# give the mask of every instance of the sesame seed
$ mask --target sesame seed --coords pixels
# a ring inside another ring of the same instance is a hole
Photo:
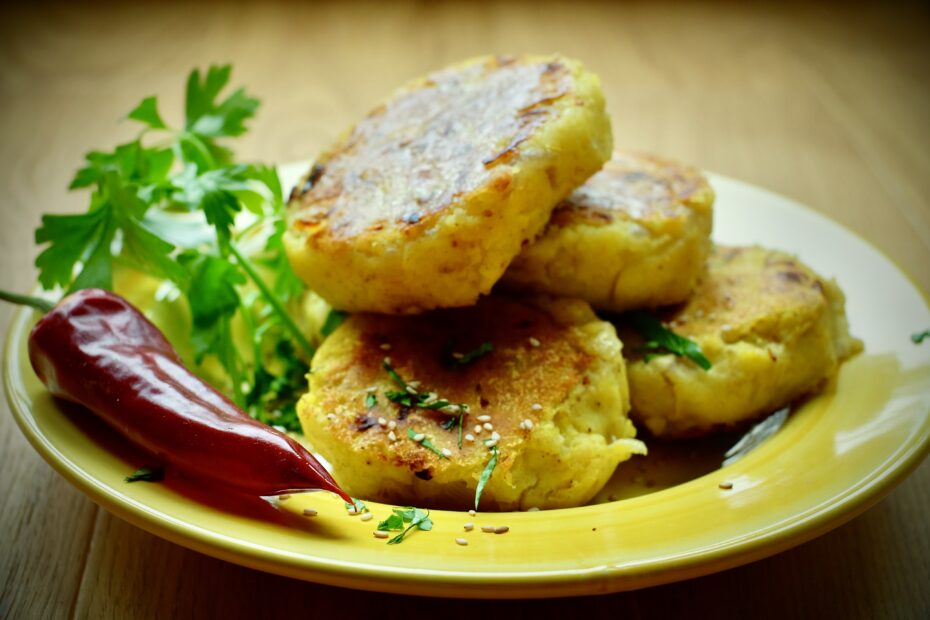
[[[487,447],[490,448],[497,446],[498,440],[494,439],[489,439],[484,442]]]
[[[441,448],[441,453],[447,458],[452,456],[452,452],[450,449],[446,448]]]
[[[418,388],[421,384],[422,383],[418,380],[414,380],[407,382],[409,386],[416,388]]]
[[[493,533],[495,530],[495,526],[491,525],[482,525],[481,528],[482,532],[489,533]]]
[[[456,543],[461,546],[466,546],[468,545],[468,541],[464,538],[459,537],[455,539]]]
[[[405,389],[407,393],[414,395],[418,394],[417,393],[417,391],[415,388],[408,384]]]
[[[476,425],[474,428],[474,433],[476,434],[480,434],[482,431],[482,426],[480,425]]]
[[[490,415],[480,415],[476,417],[477,421],[482,422],[488,422],[492,419]]]
[[[361,514],[360,519],[362,521],[368,521],[372,519],[373,518],[373,514],[369,512],[368,512]]]
[[[501,437],[499,433],[495,431],[493,431],[491,436],[491,440],[498,441],[499,441]]]
[[[471,411],[470,406],[467,404],[461,404],[461,408],[467,413]]]
[[[396,435],[392,429],[388,434],[388,437],[391,442],[395,442],[397,439]]]
[[[723,490],[729,490],[733,488],[733,483],[729,481],[724,481],[720,483],[719,483],[718,487]]]
[[[469,508],[468,513],[470,516],[474,516],[477,514],[476,510],[472,509],[470,509]]]
[[[359,515],[359,512],[355,506],[349,506],[347,509],[347,514],[350,516],[355,516]]]
[[[303,516],[310,517],[314,517],[318,515],[318,511],[314,509],[310,508],[305,508],[302,512]]]
[[[387,426],[388,422],[387,421],[384,417],[379,417],[378,420],[378,424],[383,427],[386,426]]]
[[[457,413],[460,411],[460,407],[455,404],[451,404],[445,407],[445,408],[448,412],[453,413]]]
[[[391,345],[388,343],[384,343],[380,345],[380,348],[385,351],[387,351],[391,350]]]
[[[463,358],[464,358],[464,354],[459,352],[453,352],[452,355],[453,358],[459,360]]]
[[[469,433],[464,436],[464,439],[469,442],[474,442],[475,440],[475,438],[473,434]]]
[[[489,422],[485,422],[482,426],[484,429],[489,431],[493,430],[493,425]]]
[[[289,494],[282,494],[278,496],[278,500],[281,501],[286,501],[286,500],[290,499],[291,495]]]
[[[391,430],[395,429],[397,425],[396,421],[392,420],[390,420],[389,422],[388,420],[387,428]]]
[[[529,337],[528,341],[533,348],[538,347],[542,344],[541,343],[537,338],[533,337]]]
[[[328,419],[332,421],[336,420],[337,417],[335,413],[328,413],[327,415],[326,413],[327,420]]]
[[[505,533],[509,531],[509,526],[501,525],[503,526],[498,526],[494,528],[493,532],[496,534],[501,534]]]
[[[372,393],[377,392],[378,387],[374,385],[370,385],[372,386],[368,386],[365,391],[369,393]]]
[[[531,409],[534,411],[539,411],[543,409],[542,405],[538,403],[535,403],[531,405]]]
[[[392,362],[391,357],[387,357],[383,358],[383,363],[389,366],[393,365],[392,364]]]
[[[470,522],[466,522],[463,526],[464,531],[472,531],[474,527],[474,523]]]
[[[540,511],[540,508],[535,506],[534,506],[527,509],[527,512],[536,512]]]
[[[417,433],[411,438],[416,442],[422,442],[426,437],[424,433]]]
[[[379,530],[377,530],[373,532],[374,537],[381,539],[385,539],[389,537],[390,533],[387,531]]]
[[[520,423],[521,428],[523,428],[527,430],[529,430],[533,428],[534,424],[531,419],[525,419]]]

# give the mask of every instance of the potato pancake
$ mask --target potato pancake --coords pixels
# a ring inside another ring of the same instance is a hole
[[[839,363],[862,349],[861,341],[850,336],[844,309],[845,297],[834,281],[822,278],[790,254],[756,247],[717,247],[708,263],[708,270],[694,295],[683,305],[657,314],[675,333],[695,341],[713,366],[706,372],[689,359],[662,355],[646,360],[639,348],[644,340],[630,328],[618,322],[620,334],[631,353],[628,366],[632,405],[631,417],[658,437],[695,436],[738,426],[779,409],[820,386],[837,372]]]
[[[579,63],[559,56],[483,57],[444,69],[412,82],[373,111],[319,158],[291,195],[285,246],[296,272],[329,303],[342,310],[405,314],[436,308],[471,305],[497,281],[526,240],[532,239],[545,225],[554,205],[601,168],[611,153],[612,137],[599,80]]]
[[[496,449],[498,460],[481,497],[481,510],[506,510],[576,506],[587,502],[607,481],[619,462],[646,451],[627,416],[629,401],[621,344],[611,324],[598,320],[587,303],[577,300],[536,300],[532,303],[490,296],[471,308],[436,311],[417,317],[358,314],[350,316],[322,345],[313,360],[309,392],[297,406],[304,433],[315,449],[331,463],[334,476],[352,496],[404,505],[457,509],[473,508],[477,483]]]
[[[705,177],[696,169],[651,155],[617,152],[604,168],[557,206],[543,234],[520,253],[507,270],[503,282],[507,288],[583,298],[599,309],[615,311],[666,305],[683,301],[690,295],[703,271],[710,248],[714,194]]]

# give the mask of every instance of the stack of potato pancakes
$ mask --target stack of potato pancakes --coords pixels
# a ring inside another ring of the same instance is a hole
[[[576,61],[556,56],[483,57],[458,64],[409,83],[376,108],[319,157],[290,196],[286,250],[296,272],[330,306],[351,315],[323,341],[312,363],[309,392],[298,405],[303,429],[316,450],[332,464],[335,477],[354,496],[393,503],[456,509],[473,508],[480,486],[482,510],[571,507],[589,502],[623,460],[646,451],[633,422],[657,437],[695,436],[748,423],[819,387],[861,345],[848,334],[842,291],[787,254],[758,248],[716,247],[711,242],[714,191],[696,169],[650,155],[615,150],[599,79]],[[642,330],[644,321],[700,351],[707,363],[657,347],[667,340]]]

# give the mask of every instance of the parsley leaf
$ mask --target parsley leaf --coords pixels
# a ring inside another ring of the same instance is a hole
[[[377,405],[377,396],[373,393],[368,393],[365,398],[365,408],[370,409]]]
[[[360,500],[356,498],[352,498],[353,502],[354,503],[344,502],[346,509],[350,511],[354,510],[358,514],[365,512],[370,512],[365,503]]]
[[[253,116],[259,105],[258,100],[247,96],[242,88],[236,90],[224,100],[218,101],[219,94],[230,80],[231,65],[210,66],[205,76],[201,77],[200,70],[193,70],[188,77],[185,110],[186,115],[185,130],[179,138],[179,148],[185,161],[192,163],[202,171],[228,165],[232,159],[231,151],[215,142],[217,138],[238,136],[246,132],[245,121]]]
[[[711,368],[711,362],[703,355],[698,344],[691,340],[681,336],[668,329],[657,319],[647,312],[637,311],[627,315],[633,327],[646,341],[642,346],[643,350],[650,351],[646,358],[647,363],[655,354],[670,354],[689,358],[706,371]]]
[[[448,457],[442,453],[442,451],[433,444],[429,438],[424,438],[423,440],[418,442],[426,448],[438,455],[442,459]],[[412,429],[408,427],[407,432],[408,438],[416,442],[415,438],[418,433]]]
[[[179,258],[189,271],[189,282],[186,292],[192,316],[192,327],[191,340],[194,350],[195,361],[200,364],[207,354],[214,354],[231,377],[233,390],[237,390],[241,382],[239,353],[233,344],[229,322],[239,307],[240,300],[236,285],[245,284],[245,279],[231,262],[219,257],[187,252]]]
[[[128,114],[128,118],[134,120],[144,123],[151,129],[166,129],[167,127],[157,111],[157,97],[151,96],[143,99],[137,107]]]
[[[131,483],[139,481],[154,482],[158,482],[164,479],[164,470],[160,467],[146,466],[137,470],[125,478],[125,482]]]
[[[930,338],[930,329],[921,332],[915,333],[911,335],[911,339],[914,344],[920,344],[926,339]]]
[[[393,514],[378,524],[378,530],[387,531],[394,531],[403,530],[400,534],[389,540],[387,544],[398,544],[403,541],[410,531],[416,528],[425,531],[430,531],[433,527],[433,523],[429,516],[429,511],[425,511],[417,508],[408,507],[404,509],[393,509]]]
[[[490,449],[491,457],[485,468],[481,474],[476,489],[474,506],[476,511],[478,509],[480,498],[486,485],[497,465],[499,456],[499,450],[495,445]]]
[[[71,284],[70,290],[94,287],[112,289],[113,246],[115,238],[121,242],[123,260],[151,274],[178,282],[184,273],[169,255],[175,247],[149,231],[142,222],[148,206],[138,196],[135,189],[114,172],[106,172],[99,180],[98,189],[92,194],[90,211],[79,215],[43,215],[41,227],[35,233],[36,244],[50,244],[36,259],[36,266],[40,269],[39,282],[46,288]],[[81,272],[71,281],[77,261],[84,263]]]

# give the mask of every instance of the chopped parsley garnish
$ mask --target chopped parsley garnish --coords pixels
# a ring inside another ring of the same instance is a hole
[[[481,474],[476,489],[474,506],[476,511],[478,509],[480,498],[486,485],[498,463],[499,454],[499,450],[495,445],[490,449],[491,457],[485,468]]]
[[[404,509],[393,509],[393,514],[383,521],[378,524],[378,530],[385,531],[401,531],[400,534],[390,539],[387,544],[398,544],[403,541],[410,531],[416,528],[425,531],[430,531],[433,527],[433,523],[429,516],[429,510],[425,511],[417,508],[407,507]]]
[[[427,438],[425,438],[420,441],[416,443],[419,443],[436,454],[441,458],[449,458]],[[417,440],[414,438],[419,434],[411,428],[408,428],[407,431],[408,438],[416,442]]]
[[[453,345],[449,342],[444,348],[444,360],[446,364],[454,368],[458,368],[468,365],[493,351],[493,346],[491,342],[484,342],[471,351],[463,354],[459,353],[453,351]]]
[[[352,498],[353,502],[354,503],[344,502],[346,509],[350,511],[354,510],[356,513],[360,514],[364,512],[370,512],[364,502],[356,498]]]
[[[647,363],[653,356],[663,354],[672,354],[676,356],[689,358],[706,371],[711,368],[711,362],[703,355],[698,344],[691,340],[681,336],[668,329],[657,319],[650,314],[642,311],[630,312],[627,316],[635,330],[646,340],[641,349],[647,351],[646,359]]]
[[[921,332],[915,333],[911,335],[911,339],[914,344],[920,344],[926,339],[930,338],[930,329]]]
[[[368,393],[365,398],[365,408],[370,409],[377,405],[377,396],[373,393]]]
[[[154,482],[158,482],[164,480],[164,469],[161,467],[146,466],[137,470],[125,478],[125,482],[131,483],[139,481]]]
[[[329,335],[344,322],[348,315],[347,313],[339,310],[331,309],[327,315],[323,325],[320,329],[320,332],[324,337]]]
[[[441,410],[454,405],[449,401],[441,399],[433,400],[428,392],[420,392],[412,388],[396,371],[386,358],[381,364],[384,369],[401,390],[390,390],[384,392],[386,398],[392,402],[407,408],[417,408],[427,410]],[[460,403],[456,406],[462,410],[467,410],[468,405]]]

